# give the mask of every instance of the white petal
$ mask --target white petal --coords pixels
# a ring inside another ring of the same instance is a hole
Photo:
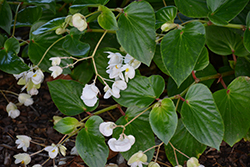
[[[98,99],[99,98],[95,97],[92,99],[86,99],[81,96],[81,98],[85,104],[86,105],[90,107],[93,107],[96,103]]]
[[[129,140],[131,145],[133,145],[135,142],[135,137],[132,135],[128,135],[127,137]]]
[[[15,110],[11,110],[8,112],[8,116],[9,116],[13,119],[14,119],[20,115],[20,111],[17,109]]]
[[[39,93],[38,89],[37,89],[34,87],[28,91],[28,94],[32,95],[30,96],[37,95]]]
[[[71,150],[70,154],[73,155],[79,155],[77,151],[76,146],[74,146]]]
[[[61,58],[59,57],[50,57],[52,58],[48,59],[52,61],[52,66],[55,66],[60,65],[61,61]]]
[[[40,84],[43,80],[44,76],[43,72],[39,69],[37,70],[36,71],[32,76],[32,82],[35,84]]]
[[[23,151],[27,151],[27,149],[30,145],[31,138],[25,135],[17,135],[16,137],[18,138],[15,143],[19,145],[18,146],[17,148],[23,148]]]
[[[90,100],[96,98],[97,94],[98,94],[99,90],[94,84],[90,84],[89,86],[87,83],[83,89],[82,96],[84,99],[88,99]]]
[[[62,72],[63,70],[61,67],[57,66],[53,66],[49,68],[50,72],[51,70],[52,72],[51,76],[54,78],[58,77]]]
[[[115,87],[116,87],[120,89],[121,90],[125,90],[127,87],[127,83],[126,82],[122,80],[118,80],[117,82],[116,80],[112,86],[112,90],[114,86]]]
[[[31,160],[31,156],[30,158],[29,154],[25,153],[18,153],[20,154],[14,155],[14,158],[16,158],[15,163],[16,164],[23,162],[25,166],[26,165],[29,164]]]
[[[42,167],[40,164],[36,164],[31,167]]]
[[[128,151],[131,147],[130,140],[127,138],[123,139],[123,137],[120,137],[117,141],[115,138],[111,138],[108,142],[108,144],[111,150],[118,152],[118,151],[120,152],[124,152]]]
[[[114,127],[115,127],[115,123],[111,122],[104,122],[99,125],[99,130],[103,135],[107,137],[111,135],[112,135]]]
[[[119,152],[120,151],[116,149],[115,145],[116,139],[115,138],[111,138],[108,142],[108,144],[111,150],[115,152]]]
[[[6,111],[8,112],[12,110],[16,110],[17,108],[17,106],[13,103],[11,102],[10,101],[6,107]]]

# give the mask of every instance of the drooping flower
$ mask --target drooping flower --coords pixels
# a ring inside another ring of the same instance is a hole
[[[17,146],[18,149],[21,148],[26,152],[28,147],[29,147],[31,139],[31,138],[25,135],[17,135],[16,137],[18,138],[15,143],[18,144],[18,148]]]
[[[172,23],[164,23],[161,27],[161,29],[162,31],[167,32],[172,29],[178,26],[176,25],[178,24]]]
[[[18,99],[20,103],[26,105],[24,106],[29,106],[33,104],[33,98],[32,100],[31,95],[24,93],[20,93],[18,97]]]
[[[48,59],[52,61],[52,66],[55,66],[60,65],[61,61],[61,58],[59,57],[50,57],[52,58]]]
[[[187,162],[187,167],[205,167],[203,165],[199,164],[199,162],[197,158],[193,157],[191,157]]]
[[[30,163],[31,159],[30,155],[26,153],[20,153],[15,155],[14,154],[14,158],[17,160],[15,160],[15,164],[21,163],[22,164],[26,165]]]
[[[108,142],[108,144],[111,150],[117,152],[125,152],[129,150],[133,144],[134,144],[135,140],[134,136],[130,135],[126,136],[125,134],[121,134],[118,140],[114,139],[116,138],[111,138]]]
[[[113,134],[113,130],[116,126],[114,122],[102,122],[99,126],[99,130],[103,135],[107,137]]]
[[[131,66],[135,69],[139,68],[139,67],[141,64],[142,63],[131,56],[132,55],[126,54],[125,59],[124,57],[124,62],[125,64],[129,64]]]
[[[160,165],[158,163],[154,162],[150,162],[148,165],[148,167],[160,167]]]
[[[123,72],[124,70],[125,72],[125,81],[128,82],[128,78],[131,79],[133,79],[135,76],[135,70],[131,65],[127,64],[126,64],[121,68]]]
[[[81,97],[81,98],[86,105],[90,107],[93,107],[96,103],[98,99],[97,96],[98,92],[99,94],[99,90],[94,84],[94,83],[92,84],[86,84],[84,88],[83,87],[83,91]]]
[[[77,13],[73,15],[72,18],[72,22],[73,26],[77,28],[79,31],[82,31],[86,29],[87,28],[87,24],[86,19],[82,14],[78,13]]]
[[[119,80],[115,81],[112,85],[112,89],[114,95],[115,94],[117,97],[118,99],[120,96],[120,90],[125,90],[127,87],[127,83],[125,81],[121,80]]]
[[[111,79],[115,78],[116,79],[120,79],[124,80],[124,77],[122,73],[122,67],[121,69],[122,65],[123,64],[118,64],[112,67],[105,71],[109,74],[109,78]]]
[[[42,167],[42,165],[38,164],[36,164],[31,167]]]
[[[60,152],[64,157],[66,154],[66,150],[68,149],[64,146],[60,144],[58,147],[59,147]]]
[[[8,112],[8,116],[9,116],[13,119],[14,119],[20,115],[20,111],[18,110],[16,105],[14,103],[10,102],[9,103],[6,107],[6,111]]]
[[[38,70],[37,69],[35,73],[33,73],[32,78],[31,78],[33,83],[37,85],[38,84],[39,84],[43,81],[44,77],[44,76],[43,72],[39,69]]]
[[[28,94],[32,96],[35,95],[37,95],[39,92],[37,88],[36,87],[32,87],[29,91],[27,91]]]
[[[50,146],[45,147],[45,151],[47,151],[49,155],[49,157],[53,159],[57,156],[58,152],[58,148],[54,143]]]
[[[132,167],[138,167],[136,166],[140,167],[144,167],[143,166],[144,163],[145,165],[149,163],[147,163],[147,158],[146,154],[145,154],[141,151],[140,151],[136,153],[131,156],[128,162],[128,166],[129,165]]]
[[[109,63],[108,61],[109,66],[106,68],[111,68],[115,66],[116,65],[121,64],[123,60],[123,56],[119,53],[115,53],[107,51],[108,52],[103,52],[105,53],[107,53],[110,54],[106,57],[110,58]]]
[[[74,146],[71,150],[70,154],[73,155],[79,155],[77,151],[76,146]]]
[[[62,74],[63,70],[60,66],[53,66],[48,69],[51,71],[52,71],[51,75],[54,79],[55,78]]]

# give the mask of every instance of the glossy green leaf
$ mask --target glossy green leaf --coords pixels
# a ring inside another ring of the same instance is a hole
[[[57,80],[49,82],[48,81],[49,92],[50,90],[51,97],[53,101],[57,107],[63,114],[71,116],[79,114],[83,112],[93,111],[98,105],[98,102],[96,103],[94,107],[89,107],[85,105],[81,98],[80,99],[83,89],[83,85],[75,81],[69,80]]]
[[[10,33],[11,26],[12,20],[12,13],[11,9],[9,5],[6,1],[7,0],[1,0],[0,3],[0,28],[1,28],[7,32],[9,35]]]
[[[250,12],[247,13],[246,21],[246,25],[249,29],[250,25]]]
[[[77,151],[83,160],[88,166],[93,167],[101,167],[105,166],[109,153],[109,149],[105,142],[105,138],[103,136],[99,131],[99,125],[104,121],[98,116],[91,116],[87,121],[84,128],[79,132],[76,138],[76,145]]]
[[[84,43],[80,41],[76,38],[73,37],[75,36],[67,35],[64,42],[63,42],[62,46],[64,50],[73,56],[80,57],[84,57],[88,56],[88,53],[90,49],[90,45],[86,43]]]
[[[31,4],[35,4],[34,5],[42,7],[50,10],[55,14],[56,14],[56,0],[18,0],[21,1],[26,2]]]
[[[122,47],[124,48],[126,52],[136,59],[149,66],[153,57],[155,50],[155,17],[153,9],[148,2],[143,1],[141,2],[134,2],[128,5],[123,11],[124,11],[121,15],[118,21],[118,25],[119,29],[117,32],[117,38]]]
[[[74,3],[75,4],[99,4],[104,5],[110,0],[75,0]]]
[[[209,9],[209,13],[208,16],[209,20],[218,25],[225,25],[242,11],[247,4],[249,0],[240,0],[242,1],[234,0],[207,0],[207,5]]]
[[[133,135],[135,138],[135,142],[132,146],[131,149],[126,152],[121,153],[123,157],[127,160],[135,153],[141,150],[143,151],[155,145],[154,135],[151,129],[149,122],[149,112],[147,111],[132,122],[128,125],[127,124],[125,131],[123,132],[127,135]],[[127,108],[125,115],[118,119],[116,122],[117,125],[124,125],[134,118],[136,116],[142,112],[145,108],[139,108],[134,106],[132,107]],[[114,129],[113,137],[117,138],[118,140],[119,136],[122,132],[122,128],[118,128]],[[154,153],[153,149],[145,153],[147,156],[149,162],[152,158]]]
[[[235,33],[228,28],[223,27],[211,26],[207,26],[206,29],[206,43],[210,50],[219,55],[229,55],[233,53],[233,51],[235,55],[242,57],[246,56],[250,54],[245,48],[243,44],[243,41],[240,35]]]
[[[4,44],[7,38],[7,37],[0,34],[0,48],[4,47]]]
[[[79,124],[79,122],[76,118],[70,117],[66,117],[64,118],[63,118],[53,126],[54,129],[63,134],[68,134],[72,132]]]
[[[195,139],[187,130],[183,124],[181,119],[179,119],[177,128],[175,133],[170,142],[176,149],[181,150],[181,152],[189,156],[190,157],[197,157],[197,158],[205,151],[206,147],[206,145],[202,144]],[[177,166],[174,153],[173,148],[169,145],[171,144],[167,144],[166,146],[165,144],[165,152],[167,156],[168,159],[173,166]],[[184,162],[188,160],[187,158],[178,152],[176,150],[176,154],[178,159],[179,164],[184,164]]]
[[[164,64],[163,63],[163,62],[160,50],[160,45],[158,44],[157,43],[156,48],[155,54],[153,60],[157,66],[161,71],[167,75],[169,75],[169,73],[166,68]]]
[[[163,24],[167,22],[169,23],[173,23],[175,18],[177,14],[177,8],[174,6],[167,6],[165,7],[164,7],[160,9],[155,13],[156,17],[156,29],[157,29]]]
[[[208,9],[206,4],[206,0],[184,0],[186,1],[180,0],[175,0],[175,3],[180,12],[189,17],[193,17],[197,18],[206,17],[208,13]]]
[[[20,50],[20,46],[18,41],[16,41],[18,40],[14,38],[10,38],[6,40],[4,44],[4,50],[7,52],[12,51],[16,53],[17,54],[18,54]]]
[[[132,106],[145,107],[149,106],[156,98],[159,98],[165,87],[165,83],[163,78],[161,76],[157,75],[153,75],[149,77],[141,76],[136,77],[128,82],[127,89],[124,90],[120,92],[121,97],[117,99],[118,98],[114,98],[116,102],[126,107]]]
[[[42,8],[37,6],[30,6],[28,7],[27,7],[19,11],[17,17],[17,21],[16,26],[30,26],[35,22],[40,19],[40,18],[42,15]]]
[[[101,11],[101,13],[98,17],[98,19],[97,19],[99,24],[103,29],[110,30],[118,30],[118,26],[114,13],[108,8],[102,5],[101,4],[98,8],[99,11]]]
[[[49,31],[53,31],[60,27],[61,27],[65,20],[65,17],[60,17],[62,18],[56,18],[52,20],[51,20],[40,27],[31,33],[34,35],[38,35]]]
[[[166,98],[162,100],[162,101],[155,105],[150,113],[149,117],[149,121],[152,129],[156,136],[166,144],[168,144],[168,143],[174,134],[177,126],[178,118],[177,114],[175,110],[175,106],[171,99],[167,98]]]
[[[180,86],[183,81],[188,77],[194,68],[196,63],[203,48],[205,43],[205,29],[203,25],[199,22],[191,22],[186,25],[183,29],[178,29],[171,31],[165,35],[161,43],[161,53],[163,61],[164,64],[171,77],[174,79],[178,86]]]
[[[250,78],[248,77],[239,77],[230,83],[230,84],[227,89],[220,90],[214,93],[214,98],[217,105],[224,121],[225,126],[225,130],[224,139],[230,146],[232,146],[237,142],[241,140],[246,134],[250,126],[250,120],[249,122],[250,114],[249,110],[250,96]]]
[[[198,71],[202,70],[208,66],[209,64],[209,56],[208,51],[206,47],[203,47],[201,54],[200,54],[198,59],[194,68],[194,71]]]
[[[250,77],[250,56],[246,56],[248,57],[239,57],[237,58],[237,62],[235,66],[235,75],[236,77],[241,76],[246,76]]]
[[[224,128],[223,121],[215,103],[211,92],[205,85],[201,84],[195,84],[190,87],[185,97],[185,101],[182,106],[181,113],[182,119],[185,126],[190,133],[200,142],[216,149],[219,150],[219,148],[223,138]]]
[[[249,51],[247,52],[250,52],[250,26],[248,29],[247,27],[244,33],[244,37],[243,40],[245,48]]]
[[[84,61],[82,62],[73,69],[70,75],[71,75],[71,76],[74,80],[78,80],[80,82],[84,85],[88,83],[90,81],[94,74],[94,69],[92,63],[91,63],[88,61]]]

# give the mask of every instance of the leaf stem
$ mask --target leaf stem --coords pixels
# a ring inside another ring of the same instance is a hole
[[[161,145],[165,143],[163,142],[159,144],[158,147],[156,155],[154,162],[156,162],[158,157]]]
[[[15,32],[15,28],[17,17],[18,12],[20,5],[21,7],[22,2],[20,3],[18,3],[18,5],[16,9],[15,15],[13,29],[11,38],[12,37],[14,37]]]
[[[0,90],[1,92],[10,93],[14,95],[18,96],[20,95],[16,93],[11,91],[5,90]]]
[[[85,18],[86,18],[99,12],[101,12],[97,10],[97,11],[91,13],[85,16]]]
[[[98,32],[102,33],[106,31],[108,32],[106,33],[111,33],[115,34],[117,32],[115,30],[111,30],[97,29],[87,29],[86,32]]]
[[[171,142],[169,142],[169,143],[173,149],[174,150],[178,151],[178,152],[189,159],[190,157],[185,154],[173,146]]]
[[[9,104],[9,101],[7,97],[5,95],[1,89],[0,91],[1,93],[4,97]]]

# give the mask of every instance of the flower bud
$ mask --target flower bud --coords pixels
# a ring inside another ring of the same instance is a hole
[[[197,158],[193,157],[191,157],[187,162],[187,167],[199,167],[200,164],[199,163]]]
[[[176,27],[177,25],[174,23],[165,23],[161,26],[161,30],[165,32],[166,32]]]
[[[87,28],[87,24],[86,19],[82,14],[78,13],[77,13],[73,15],[72,18],[72,22],[73,26],[77,28],[79,31],[82,31],[86,29]]]
[[[148,165],[148,167],[160,167],[160,165],[158,163],[154,162],[150,162]]]

